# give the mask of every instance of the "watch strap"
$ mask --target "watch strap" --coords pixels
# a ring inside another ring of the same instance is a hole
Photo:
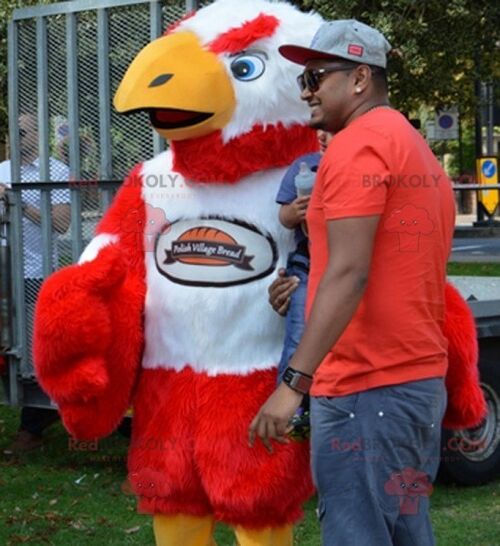
[[[313,378],[309,375],[294,369],[290,367],[287,367],[284,373],[283,378],[283,382],[289,387],[293,390],[301,394],[307,395],[312,385]]]

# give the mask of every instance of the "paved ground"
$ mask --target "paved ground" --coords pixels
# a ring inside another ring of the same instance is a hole
[[[460,292],[466,300],[473,296],[473,298],[480,301],[487,300],[500,300],[500,277],[482,277],[460,276],[449,276],[448,279]]]
[[[500,238],[488,237],[490,238],[455,238],[453,242],[451,261],[462,262],[500,262]]]
[[[456,222],[457,230],[459,237],[455,237],[453,244],[452,255],[450,261],[463,262],[500,262],[500,236],[495,234],[490,234],[487,236],[476,236],[480,229],[472,226],[476,219],[476,215],[458,215]]]

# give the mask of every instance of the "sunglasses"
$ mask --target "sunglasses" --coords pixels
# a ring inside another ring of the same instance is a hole
[[[311,92],[315,93],[319,89],[321,82],[325,75],[336,72],[353,70],[355,68],[351,65],[341,65],[336,67],[313,69],[307,69],[297,77],[297,80],[301,93],[306,89]]]

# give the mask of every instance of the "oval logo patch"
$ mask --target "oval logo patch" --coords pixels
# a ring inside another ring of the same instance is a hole
[[[158,271],[172,281],[181,284],[195,286],[225,287],[250,282],[264,277],[274,271],[277,260],[277,250],[275,242],[269,235],[265,235],[253,225],[240,221],[221,218],[203,218],[199,219],[180,220],[166,226],[157,239],[155,249],[155,260]]]

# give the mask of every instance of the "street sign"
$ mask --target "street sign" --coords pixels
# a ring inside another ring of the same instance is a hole
[[[498,166],[496,157],[482,157],[477,159],[476,163],[478,184],[483,185],[491,185],[498,184]],[[491,189],[478,192],[478,199],[490,216],[493,216],[498,208],[500,195],[498,190]]]
[[[439,111],[435,117],[434,132],[433,138],[436,140],[453,140],[459,138],[459,125],[458,112],[456,108],[450,108],[452,109]]]
[[[432,120],[428,120],[425,124],[425,129],[426,137],[428,141],[432,141],[436,140],[435,121],[434,119],[430,119]]]

